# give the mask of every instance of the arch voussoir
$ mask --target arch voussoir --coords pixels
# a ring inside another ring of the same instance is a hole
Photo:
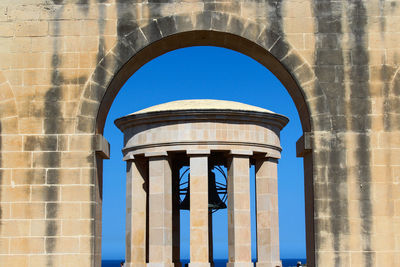
[[[156,18],[144,26],[140,28],[141,31],[144,35],[148,43],[153,43],[159,40],[164,36],[161,35],[161,31],[158,26]]]
[[[100,102],[102,99],[107,89],[108,88],[103,85],[97,84],[97,83],[93,81],[89,81],[89,82],[84,91],[84,96],[83,94],[84,99],[88,99],[94,101]]]
[[[265,25],[264,24],[260,24],[253,21],[247,20],[245,24],[245,28],[242,34],[243,37],[254,42],[258,44],[258,42],[257,41],[262,34],[265,29]]]
[[[140,27],[136,28],[125,36],[125,38],[124,38],[132,49],[135,51],[139,51],[147,45],[149,44],[149,42],[144,34],[141,29]]]
[[[111,80],[113,76],[107,69],[100,65],[100,62],[96,67],[96,68],[92,75],[91,80],[92,81],[98,84],[107,85],[108,85]]]
[[[281,37],[281,35],[267,28],[263,29],[265,30],[262,30],[256,40],[256,43],[260,45],[269,51],[274,45]]]
[[[282,64],[288,69],[294,71],[298,68],[305,64],[301,57],[300,56],[295,50],[291,50],[286,56],[281,59]]]
[[[216,12],[212,12],[211,21],[211,30],[219,31],[224,32],[226,31],[230,15],[225,13]]]
[[[175,23],[176,31],[173,33],[190,31],[194,29],[195,29],[195,15],[180,14],[178,15],[174,15],[173,18]]]
[[[306,64],[304,64],[299,67],[293,72],[295,78],[298,82],[300,85],[308,83],[316,79],[316,78],[315,74],[310,66]]]
[[[193,30],[211,30],[211,26],[212,12],[210,11],[207,11],[203,12],[199,12],[194,14],[195,18],[195,22]]]
[[[226,26],[226,31],[231,33],[234,34],[241,36],[245,29],[246,23],[247,20],[237,16],[230,14],[228,22]]]
[[[124,64],[126,63],[127,59],[131,58],[136,52],[132,46],[131,46],[126,38],[122,37],[111,50],[111,51],[118,59],[118,60]]]
[[[284,57],[286,57],[291,49],[292,49],[287,41],[287,40],[282,37],[281,37],[270,47],[268,51],[277,59],[281,61]]]
[[[106,54],[101,60],[98,65],[104,69],[112,76],[121,68],[124,63],[124,60],[113,53],[112,49],[111,51]]]
[[[176,20],[176,16],[165,16],[167,17],[158,18],[157,20],[157,24],[160,30],[162,36],[165,37],[169,36],[176,33],[178,31],[177,26]]]

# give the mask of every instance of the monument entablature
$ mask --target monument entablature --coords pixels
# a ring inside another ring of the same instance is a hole
[[[288,121],[286,117],[261,108],[231,101],[211,100],[184,100],[166,103],[136,112],[115,121],[116,125],[124,132],[125,146],[123,150],[124,158],[128,159],[135,155],[162,151],[170,153],[186,151],[204,150],[215,151],[224,151],[228,153],[236,153],[241,150],[253,154],[263,154],[273,158],[280,158],[281,147],[279,141],[280,131]]]

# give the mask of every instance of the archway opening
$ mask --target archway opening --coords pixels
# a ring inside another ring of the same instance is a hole
[[[165,102],[178,99],[199,98],[208,98],[232,100],[267,108],[290,117],[291,122],[283,132],[281,139],[283,150],[283,155],[279,165],[279,209],[281,218],[280,222],[281,258],[305,258],[305,243],[303,176],[301,160],[295,158],[295,142],[302,134],[302,127],[307,128],[300,122],[296,108],[291,98],[282,84],[269,70],[248,57],[233,51],[221,48],[211,47],[195,47],[176,50],[153,60],[139,69],[125,85],[114,102],[107,120],[104,135],[111,142],[112,154],[111,161],[105,162],[104,166],[103,237],[103,258],[110,258],[113,254],[123,259],[125,208],[124,181],[125,173],[120,151],[122,147],[122,134],[113,126],[113,119],[146,107]],[[225,241],[219,230],[225,226],[221,218],[221,227],[214,223],[214,242],[222,242],[220,247],[214,245],[215,258],[226,258],[227,248],[222,245]],[[303,243],[296,251],[303,251],[297,255],[286,244]],[[290,233],[289,228],[303,234],[297,236]],[[111,194],[119,204],[108,201]],[[293,203],[303,203],[295,209],[288,207],[293,207]],[[119,232],[108,232],[108,229],[123,229]],[[109,191],[113,184],[116,185],[116,191]],[[181,259],[185,258],[185,252],[181,250]],[[112,130],[118,137],[113,137]],[[176,57],[181,58],[180,63]],[[184,242],[181,247],[185,247]]]

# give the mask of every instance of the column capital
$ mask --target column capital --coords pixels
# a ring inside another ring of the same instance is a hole
[[[253,156],[253,151],[247,150],[230,150],[229,155],[234,156]]]
[[[199,149],[199,150],[194,149],[192,150],[188,150],[187,149],[186,154],[191,157],[200,156],[208,156],[212,153],[211,152],[209,149],[205,149],[203,150]]]
[[[157,152],[147,152],[143,155],[146,155],[144,156],[148,158],[157,157],[168,157],[168,153],[165,151],[161,151]]]
[[[255,157],[255,160],[258,162],[263,162],[267,161],[270,162],[278,163],[279,159],[274,157],[270,157],[267,155],[263,156],[259,156]]]
[[[274,155],[273,155],[269,153],[255,153],[253,157],[255,160],[259,160],[264,161],[266,160],[275,161],[273,160],[277,161],[281,158]]]
[[[129,153],[127,154],[123,157],[123,161],[128,161],[126,162],[131,161],[132,161],[136,158],[135,157],[133,154]]]

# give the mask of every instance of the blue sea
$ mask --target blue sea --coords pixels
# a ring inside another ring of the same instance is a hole
[[[282,259],[282,261],[283,267],[289,267],[296,266],[297,262],[300,261],[304,264],[306,263],[306,259]],[[120,267],[120,263],[124,260],[102,260],[102,267]],[[214,260],[215,266],[216,267],[226,267],[226,264],[227,260]],[[182,266],[184,267],[184,264],[188,262],[187,260],[182,260]]]

